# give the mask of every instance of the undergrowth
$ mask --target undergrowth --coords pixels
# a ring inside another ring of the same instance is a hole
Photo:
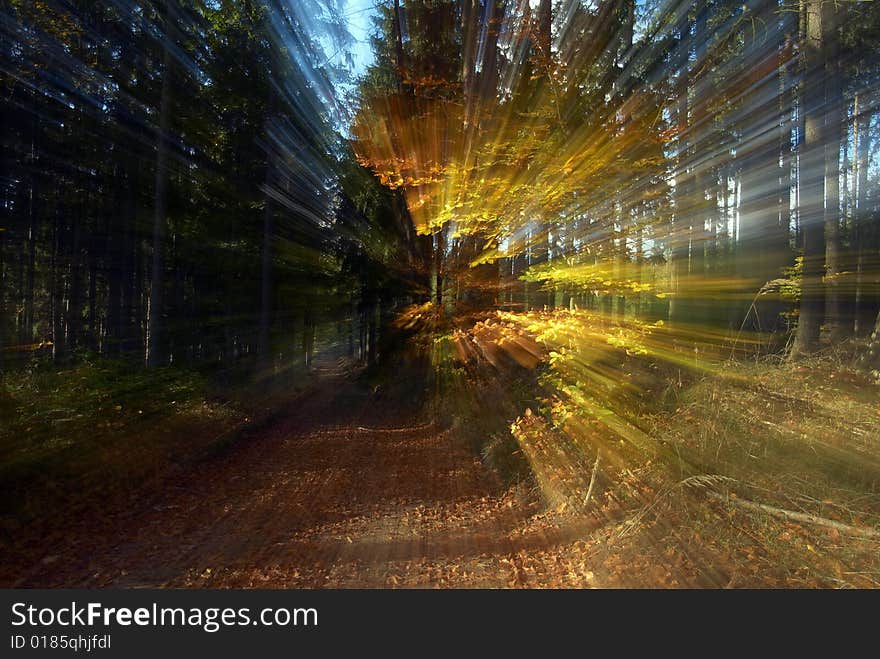
[[[465,412],[467,430],[480,445],[486,462],[504,474],[512,471],[507,461],[516,456],[518,478],[534,482],[548,511],[594,519],[599,528],[587,543],[612,585],[639,586],[880,587],[880,386],[840,347],[809,360],[759,359],[681,359],[668,342],[645,344],[645,351],[601,340],[603,327],[587,327],[594,337],[567,327],[556,316],[532,314],[478,324],[464,331],[465,349],[449,361],[459,370],[454,407]],[[502,356],[517,357],[508,346],[544,353],[534,369],[513,369]],[[508,429],[490,428],[479,422],[504,403]],[[533,340],[535,327],[551,340]],[[532,391],[533,400],[521,400],[518,391]]]
[[[265,390],[255,399],[243,383],[239,390],[222,386],[222,396],[211,380],[194,371],[171,367],[149,370],[121,361],[94,359],[63,368],[37,363],[27,369],[6,373],[0,383],[0,479],[0,519],[4,531],[11,534],[18,526],[39,518],[45,522],[90,507],[100,509],[138,495],[147,484],[160,482],[172,472],[233,440],[239,431],[249,426],[272,405],[273,396]],[[285,400],[292,389],[286,388]]]

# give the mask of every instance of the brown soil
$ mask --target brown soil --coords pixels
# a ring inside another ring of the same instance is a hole
[[[144,496],[132,510],[82,513],[53,528],[19,528],[0,572],[0,584],[21,587],[225,587],[294,588],[337,587],[597,587],[584,540],[591,530],[586,521],[563,523],[549,515],[540,515],[533,499],[503,485],[464,442],[419,411],[401,412],[400,405],[338,374],[328,374],[310,394],[295,401],[276,423],[172,478],[159,492]]]

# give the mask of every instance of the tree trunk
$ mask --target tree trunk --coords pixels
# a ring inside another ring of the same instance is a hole
[[[819,346],[821,324],[824,314],[825,299],[823,281],[825,260],[824,207],[825,159],[823,136],[824,75],[823,46],[824,41],[823,0],[810,0],[804,3],[805,19],[805,31],[803,47],[806,73],[802,106],[805,113],[803,153],[801,157],[800,196],[800,220],[803,245],[803,263],[800,306],[797,331],[792,357],[815,352]]]
[[[273,205],[268,189],[272,182],[272,155],[267,153],[266,188],[263,215],[263,232],[261,260],[261,302],[257,351],[259,361],[264,362],[269,358],[270,348],[271,303],[272,293],[272,267]]]
[[[444,275],[445,240],[444,231],[442,227],[436,234],[436,243],[434,257],[434,273],[435,277],[434,288],[435,302],[438,313],[443,314],[443,297]]]
[[[56,216],[53,229],[53,243],[50,267],[51,289],[51,316],[53,351],[53,358],[56,362],[61,360],[65,351],[65,343],[63,313],[64,284],[61,261],[62,227],[60,219]]]
[[[23,342],[30,343],[34,341],[34,307],[37,235],[39,224],[38,214],[39,210],[40,191],[38,187],[38,177],[36,173],[40,166],[38,159],[38,119],[34,118],[32,124],[31,155],[31,166],[34,172],[30,178],[28,213],[28,258],[24,305],[24,331]]]
[[[160,100],[155,179],[154,211],[152,241],[152,260],[149,313],[147,335],[147,355],[146,362],[148,367],[156,367],[164,360],[163,347],[163,335],[164,241],[167,221],[168,145],[172,96],[172,60],[171,47],[172,31],[171,27],[173,19],[166,6],[164,13],[163,74]]]
[[[314,348],[315,324],[311,309],[307,307],[304,313],[303,324],[302,350],[303,356],[303,362],[307,371],[311,370],[312,364],[312,359]]]
[[[7,335],[8,331],[7,326],[6,283],[5,249],[6,235],[6,231],[0,231],[0,375],[4,375],[7,355],[8,341]]]
[[[120,174],[120,171],[117,167],[117,193],[115,197],[115,205],[117,212],[111,215],[106,238],[105,252],[108,263],[107,269],[108,289],[107,314],[104,344],[104,354],[112,356],[119,355],[121,347],[120,343],[122,334],[122,292],[124,283],[122,277],[122,261],[129,257],[124,248],[125,242],[125,227],[127,223],[126,194],[127,183]]]
[[[860,360],[863,367],[876,371],[880,369],[880,312],[878,312],[866,351]]]
[[[398,92],[402,91],[404,87],[405,70],[404,69],[404,54],[401,22],[401,10],[400,0],[394,0],[393,17],[393,31],[396,63],[398,78]]]
[[[81,296],[81,237],[83,226],[86,220],[84,207],[81,217],[73,219],[72,234],[73,235],[69,263],[69,277],[67,303],[65,318],[67,344],[68,350],[72,351],[78,348],[82,313],[80,308]],[[85,207],[88,206],[88,195],[86,195]]]
[[[677,150],[675,158],[675,185],[673,193],[673,220],[670,229],[670,263],[673,295],[669,303],[669,322],[674,325],[686,324],[690,317],[690,306],[688,298],[687,281],[689,270],[690,246],[690,203],[691,175],[689,169],[690,142],[688,138],[689,116],[689,61],[690,45],[688,12],[685,10],[676,29],[678,42],[674,56],[673,70],[677,69],[678,77],[676,84],[677,101],[674,113],[677,137]]]
[[[100,345],[98,310],[97,267],[97,250],[94,244],[95,240],[90,240],[88,250],[88,275],[89,279],[88,284],[88,298],[87,303],[89,331],[87,338],[89,350],[95,351],[99,349]]]
[[[839,178],[840,172],[839,159],[841,140],[843,92],[840,78],[839,53],[830,12],[823,7],[823,23],[828,19],[832,25],[822,25],[826,36],[825,49],[825,84],[824,169],[825,186],[824,219],[826,248],[825,261],[826,300],[825,305],[825,317],[831,343],[837,343],[846,337],[848,331],[843,322],[843,301],[841,297],[841,276],[843,268],[841,262],[839,195]]]
[[[868,214],[868,166],[871,148],[870,139],[870,127],[871,115],[861,116],[858,108],[859,102],[858,96],[854,110],[857,143],[854,147],[854,159],[856,164],[855,183],[857,187],[855,195],[856,200],[855,215],[857,255],[856,256],[856,280],[854,332],[861,337],[871,330],[873,302],[872,288],[866,276],[866,261],[871,253],[870,231],[873,227]],[[868,263],[867,268],[870,272],[871,267]]]

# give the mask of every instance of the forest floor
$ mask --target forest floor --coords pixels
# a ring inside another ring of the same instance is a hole
[[[602,586],[602,578],[589,563],[583,540],[592,524],[540,513],[536,499],[513,487],[505,487],[464,441],[434,423],[417,405],[401,410],[401,401],[342,374],[328,370],[313,390],[295,400],[277,421],[176,476],[154,493],[145,493],[132,508],[79,515],[51,528],[22,527],[0,568],[0,581],[5,586],[28,587],[493,587]]]
[[[401,368],[370,378],[328,362],[317,368],[308,390],[291,392],[280,410],[197,459],[177,462],[164,479],[139,481],[125,497],[109,493],[100,504],[53,510],[3,530],[0,584],[5,587],[120,587],[271,588],[397,587],[490,588],[725,587],[880,588],[880,514],[875,457],[880,417],[875,387],[854,374],[817,361],[813,366],[740,365],[720,377],[703,377],[672,388],[667,412],[644,412],[636,419],[667,452],[627,457],[615,435],[594,431],[606,454],[595,493],[585,482],[574,490],[588,507],[554,503],[531,476],[512,477],[485,444],[509,413],[496,405],[504,396],[503,385],[480,382],[482,396],[446,394],[446,414],[431,405],[424,373]],[[528,410],[514,422],[520,455],[529,449],[538,483],[547,480],[567,439]],[[687,456],[700,472],[680,472],[671,457]],[[169,428],[181,444],[200,440]],[[218,429],[230,425],[224,416],[214,421]],[[574,470],[585,478],[590,464]]]

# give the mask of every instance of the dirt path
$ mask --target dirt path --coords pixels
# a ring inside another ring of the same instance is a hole
[[[30,550],[37,563],[20,573],[16,586],[211,587],[469,587],[554,586],[587,587],[597,585],[580,540],[589,529],[548,523],[528,500],[505,488],[457,438],[416,411],[401,411],[399,404],[353,382],[330,374],[315,392],[298,402],[279,422],[220,455],[195,467],[125,519],[84,522],[61,538],[46,538]]]

